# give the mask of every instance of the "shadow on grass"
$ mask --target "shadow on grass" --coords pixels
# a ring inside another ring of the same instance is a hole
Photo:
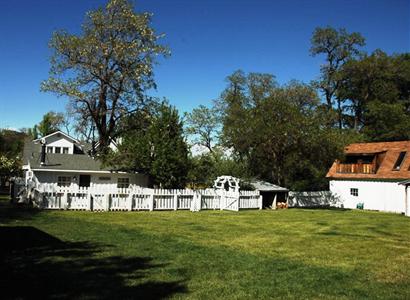
[[[0,287],[3,299],[34,299],[63,298],[114,299],[129,298],[158,299],[169,297],[176,293],[185,293],[186,289],[182,282],[166,282],[143,280],[151,268],[161,268],[165,265],[153,264],[150,257],[123,257],[119,256],[99,257],[102,247],[85,242],[64,242],[48,234],[33,227],[26,226],[24,227],[0,227]]]
[[[337,207],[322,205],[324,206],[309,206],[291,207],[288,209],[293,210],[312,210],[323,211],[342,212],[352,211],[352,209],[346,208]]]
[[[37,214],[41,211],[39,210],[31,207],[27,205],[12,203],[8,200],[3,201],[3,198],[1,202],[0,200],[0,224],[4,224],[17,220],[27,220],[31,219]]]

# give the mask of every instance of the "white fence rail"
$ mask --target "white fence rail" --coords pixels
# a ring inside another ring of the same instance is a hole
[[[61,187],[56,184],[39,184],[35,190],[34,195],[34,202],[39,208],[102,211],[172,210],[190,210],[194,211],[208,209],[226,209],[230,210],[249,209],[262,209],[262,197],[258,191],[242,191],[236,194],[214,189],[197,190],[183,189],[154,189],[144,188],[132,185],[128,188],[121,189],[110,186],[95,186],[79,188],[71,187]]]

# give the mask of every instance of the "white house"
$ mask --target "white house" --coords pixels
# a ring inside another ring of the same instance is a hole
[[[336,160],[331,167],[327,175],[330,180],[330,190],[338,199],[340,206],[347,208],[362,208],[372,210],[400,213],[408,213],[409,200],[406,195],[406,189],[407,185],[402,183],[410,179],[410,141],[400,141],[398,142],[356,143],[346,147],[344,152],[345,156],[342,161]]]
[[[91,145],[83,143],[68,135],[60,131],[57,131],[40,139],[26,141],[24,148],[23,163],[23,169],[25,172],[26,183],[29,179],[39,183],[56,183],[60,186],[85,187],[100,185],[122,187],[127,187],[131,184],[135,184],[144,187],[148,186],[148,177],[142,174],[121,172],[102,166],[101,162],[90,155],[91,151]]]

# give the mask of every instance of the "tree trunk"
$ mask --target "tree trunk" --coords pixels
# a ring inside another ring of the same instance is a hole
[[[342,129],[343,125],[342,116],[343,118],[342,114],[341,101],[340,99],[337,99],[338,109],[338,125],[339,129]]]

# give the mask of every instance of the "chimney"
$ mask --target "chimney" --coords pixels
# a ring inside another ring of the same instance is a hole
[[[41,150],[41,160],[40,164],[41,166],[45,165],[46,155],[46,143],[44,143],[46,142],[42,143]]]

